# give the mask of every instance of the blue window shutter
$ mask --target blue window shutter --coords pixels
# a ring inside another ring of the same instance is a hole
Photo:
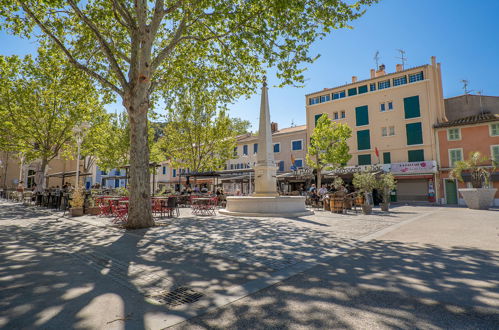
[[[280,172],[284,171],[284,161],[280,161],[279,164],[279,171],[282,171]]]
[[[275,153],[281,152],[280,151],[280,144],[274,144],[273,148]]]
[[[371,149],[370,140],[370,134],[369,130],[360,130],[362,131],[357,131],[357,136],[358,150],[367,150]]]
[[[422,129],[421,121],[416,123],[406,124],[407,145],[414,145],[423,144]]]
[[[368,111],[368,107],[367,105],[365,106],[356,107],[356,125],[359,126],[368,125],[369,123]]]
[[[361,94],[366,93],[368,92],[368,88],[367,85],[362,85],[364,86],[359,86],[358,89],[358,93]]]
[[[257,153],[258,151],[258,143],[255,143],[254,146],[254,153]]]
[[[350,88],[352,89],[348,89],[348,96],[352,96],[357,95],[357,88]]]
[[[414,96],[410,97],[404,98],[404,107],[405,119],[414,118],[420,117],[420,109],[419,96]]]
[[[415,162],[424,161],[424,150],[422,149],[418,150],[412,150],[408,151],[408,161],[411,162]]]
[[[365,155],[358,155],[358,165],[371,165],[371,155],[369,154]]]

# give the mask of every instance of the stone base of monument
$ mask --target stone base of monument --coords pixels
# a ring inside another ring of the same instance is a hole
[[[218,211],[221,214],[235,216],[262,217],[297,217],[315,214],[311,211],[306,209],[305,204],[306,197],[300,196],[229,196],[227,200],[226,208]]]

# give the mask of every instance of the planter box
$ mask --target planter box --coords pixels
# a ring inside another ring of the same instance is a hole
[[[98,207],[90,207],[86,208],[88,214],[91,215],[96,216],[94,215],[99,215],[100,213],[100,208]]]
[[[465,201],[466,205],[471,209],[482,209],[480,210],[488,209],[492,204],[494,200],[495,194],[497,190],[496,188],[468,188],[464,189],[459,189],[459,191]]]
[[[390,203],[380,203],[381,211],[388,212],[389,210]]]
[[[83,214],[83,208],[71,208],[71,216],[73,217],[82,216]]]

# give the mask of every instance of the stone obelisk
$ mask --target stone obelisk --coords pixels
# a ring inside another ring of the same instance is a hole
[[[253,196],[269,197],[278,196],[276,178],[276,167],[273,150],[271,125],[266,77],[264,75],[261,98],[258,144],[257,162],[254,168],[255,174],[255,190]]]

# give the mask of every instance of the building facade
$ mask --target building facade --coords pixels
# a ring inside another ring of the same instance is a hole
[[[463,178],[464,182],[460,182],[456,179],[450,177],[449,174],[457,161],[467,160],[471,152],[479,151],[484,156],[499,162],[499,114],[484,113],[470,116],[442,123],[435,126],[438,141],[439,157],[439,192],[437,196],[441,204],[455,204],[464,205],[464,200],[458,195],[458,188],[464,188],[471,187],[470,178],[469,174],[463,173]],[[499,170],[492,174],[490,186],[499,189]],[[499,190],[497,190],[495,197],[494,205],[499,207]],[[487,162],[486,166],[492,166],[491,162]]]
[[[321,91],[306,95],[307,135],[311,135],[317,121],[322,114],[327,114],[331,120],[346,124],[352,128],[352,136],[348,141],[352,157],[346,167],[354,167],[360,165],[387,164],[398,180],[397,191],[397,201],[433,201],[435,194],[436,167],[437,153],[434,125],[446,121],[443,96],[440,64],[432,56],[430,64],[403,70],[402,65],[397,65],[395,72],[386,74],[384,64],[377,71],[371,70],[370,79],[358,81],[356,77],[352,77],[352,83],[332,88],[327,88]]]

